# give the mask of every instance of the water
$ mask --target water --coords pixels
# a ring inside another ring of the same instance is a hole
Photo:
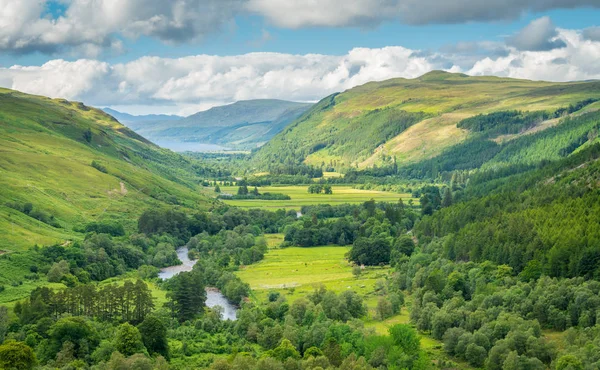
[[[207,299],[205,303],[207,307],[212,308],[219,305],[222,309],[222,319],[235,321],[236,319],[237,308],[229,302],[223,294],[217,288],[206,288]],[[181,272],[188,272],[192,270],[197,261],[198,260],[190,260],[188,256],[188,247],[182,247],[176,250],[178,257],[183,263],[180,265],[172,266],[161,269],[158,277],[165,280],[171,278]]]
[[[166,148],[172,150],[176,152],[218,152],[227,151],[231,149],[219,145],[213,144],[194,142],[187,142],[168,140],[153,140],[153,142],[161,147]]]
[[[194,265],[198,261],[194,260],[190,260],[188,256],[188,247],[182,247],[177,249],[177,253],[178,257],[183,263],[179,265],[172,266],[161,269],[158,276],[161,279],[165,280],[171,278],[181,272],[188,272],[192,270]]]
[[[221,316],[223,320],[230,320],[235,321],[236,319],[237,308],[230,303],[223,295],[218,289],[211,288],[207,288],[206,293],[207,293],[206,306],[212,308],[216,306],[220,306],[222,308],[222,312]]]

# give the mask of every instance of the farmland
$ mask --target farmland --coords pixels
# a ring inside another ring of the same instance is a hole
[[[332,205],[348,203],[353,204],[358,204],[373,199],[379,202],[397,202],[400,198],[406,203],[411,199],[411,195],[406,193],[400,194],[396,193],[371,190],[365,190],[355,189],[350,186],[333,185],[333,194],[312,194],[308,193],[307,186],[276,186],[262,187],[258,188],[260,193],[282,193],[290,196],[291,200],[275,200],[271,201],[259,200],[223,200],[229,205],[245,208],[282,209],[280,208],[299,210],[303,206],[319,204],[328,204]],[[236,186],[222,186],[221,190],[223,194],[236,194],[238,189]]]

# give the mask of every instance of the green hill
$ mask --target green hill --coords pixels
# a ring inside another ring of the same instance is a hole
[[[555,83],[492,77],[475,77],[438,71],[434,71],[415,79],[396,79],[380,82],[372,82],[325,98],[259,150],[254,157],[254,166],[264,168],[275,164],[304,163],[344,171],[354,168],[364,169],[375,166],[389,165],[395,162],[401,167],[429,160],[460,144],[469,143],[470,139],[482,137],[482,133],[460,123],[471,117],[493,113],[515,111],[545,113],[542,119],[515,118],[515,124],[502,135],[503,131],[496,130],[488,133],[485,139],[497,143],[506,142],[527,134],[541,131],[562,122],[552,115],[559,113],[559,118],[569,114],[568,107],[592,98],[592,102],[579,110],[575,114],[596,109],[600,106],[594,99],[600,98],[600,82]]]
[[[260,100],[239,101],[233,104],[217,107],[177,120],[170,119],[166,120],[149,119],[142,122],[123,122],[141,135],[155,142],[168,143],[175,149],[177,142],[194,142],[208,144],[215,144],[238,149],[249,149],[261,146],[307,110],[312,104],[266,99]]]
[[[0,199],[0,228],[4,236],[0,239],[0,251],[22,250],[36,244],[45,245],[83,238],[83,234],[76,232],[91,221],[117,221],[132,229],[138,215],[148,208],[171,204],[189,208],[206,208],[210,202],[198,192],[193,172],[198,167],[189,160],[154,145],[100,110],[88,107],[80,103],[29,95],[0,88]]]

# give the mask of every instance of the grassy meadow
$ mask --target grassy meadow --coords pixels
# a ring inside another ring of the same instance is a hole
[[[228,204],[234,206],[245,208],[282,209],[281,208],[299,210],[303,206],[321,204],[328,204],[332,205],[348,203],[353,204],[359,204],[373,199],[379,202],[396,202],[401,198],[405,204],[411,198],[411,194],[406,193],[402,194],[381,191],[353,189],[351,186],[335,185],[332,186],[333,194],[329,195],[325,194],[309,194],[307,185],[301,185],[299,186],[277,186],[259,187],[259,192],[264,193],[268,192],[285,194],[290,196],[292,200],[273,200],[269,201],[261,200],[222,200]],[[237,194],[238,186],[221,186],[221,192],[227,194]]]
[[[370,316],[374,317],[376,304],[379,297],[375,292],[375,285],[378,280],[388,278],[392,271],[389,267],[367,267],[358,278],[352,275],[352,264],[344,258],[350,247],[343,246],[326,246],[306,248],[294,247],[279,249],[273,241],[283,241],[282,234],[270,234],[266,236],[270,248],[263,261],[242,268],[237,274],[242,280],[250,285],[253,293],[253,299],[262,302],[267,300],[267,296],[270,291],[277,291],[286,296],[289,301],[304,297],[322,284],[329,290],[340,293],[346,290],[352,290],[361,295],[369,308]],[[375,328],[376,332],[383,334],[387,332],[388,327],[398,323],[409,323],[408,313],[404,308],[400,314],[383,321],[367,320],[367,325]]]

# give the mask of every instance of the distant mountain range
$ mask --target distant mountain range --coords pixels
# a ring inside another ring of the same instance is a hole
[[[234,149],[249,149],[260,147],[310,108],[313,104],[276,100],[255,100],[241,101],[228,105],[216,107],[187,117],[160,115],[135,116],[123,113],[107,108],[103,110],[147,139],[174,150],[181,150],[183,143],[189,144],[194,143],[211,144]]]

